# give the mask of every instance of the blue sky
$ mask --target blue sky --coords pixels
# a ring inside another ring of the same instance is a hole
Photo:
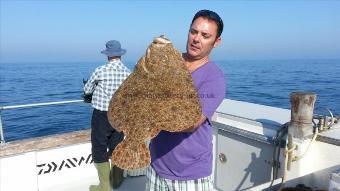
[[[89,62],[106,60],[100,52],[105,46],[105,42],[112,39],[120,40],[122,47],[128,49],[124,60],[136,62],[145,52],[145,50],[154,37],[165,33],[172,41],[175,47],[184,52],[187,34],[192,17],[199,9],[210,9],[221,15],[225,25],[221,45],[213,51],[212,60],[273,59],[340,59],[340,1],[252,1],[158,1],[83,1],[79,0],[69,1],[64,0],[46,1],[14,1],[0,0],[0,62],[73,62],[84,61]]]

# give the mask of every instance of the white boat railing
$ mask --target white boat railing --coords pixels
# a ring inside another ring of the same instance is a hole
[[[27,104],[18,105],[8,106],[0,106],[0,144],[6,143],[5,142],[4,133],[3,129],[3,125],[2,121],[1,112],[3,110],[16,109],[25,108],[38,107],[43,106],[56,105],[67,104],[76,103],[85,102],[81,99],[77,100],[73,100],[63,101],[47,102],[43,103]]]

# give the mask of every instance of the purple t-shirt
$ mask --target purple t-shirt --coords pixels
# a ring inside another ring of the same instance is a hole
[[[151,140],[150,147],[152,166],[159,176],[167,179],[178,180],[190,180],[202,178],[211,175],[212,171],[212,136],[211,117],[219,105],[223,100],[225,96],[226,86],[223,72],[212,62],[208,62],[197,69],[191,74],[199,97],[202,108],[203,115],[208,118],[194,133],[181,133],[177,132],[173,133],[165,131],[161,131],[155,138]]]

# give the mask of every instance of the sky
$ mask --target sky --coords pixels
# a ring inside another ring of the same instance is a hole
[[[201,9],[209,9],[218,13],[224,21],[224,28],[221,45],[213,50],[211,60],[245,60],[290,59],[340,59],[340,1],[322,0],[298,1],[300,0],[234,1],[211,0],[207,1],[182,1],[178,0],[168,1],[136,1],[116,1],[56,0],[52,1],[34,0],[0,0],[0,63],[23,62],[95,62],[105,60],[105,56],[99,52],[105,48],[105,43],[109,40],[119,40],[127,52],[123,59],[133,62],[137,62],[152,41],[154,37],[164,34],[170,39],[178,50],[184,52],[189,28],[193,15]]]

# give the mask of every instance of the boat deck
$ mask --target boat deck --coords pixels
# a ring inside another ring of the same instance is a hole
[[[115,191],[144,191],[145,189],[146,176],[139,176],[133,177],[129,176],[125,178],[121,186],[117,189],[112,189]],[[83,184],[79,185],[73,185],[76,187],[70,187],[70,185],[66,185],[69,187],[60,188],[58,189],[65,191],[85,191],[89,190],[89,186],[88,181],[83,181]],[[58,190],[57,188],[56,190]]]
[[[221,190],[266,190],[271,183],[272,177],[273,141],[278,131],[290,118],[290,111],[286,109],[276,108],[261,105],[226,99],[219,108],[213,118],[214,133],[213,140],[214,162],[213,171],[215,186]],[[79,131],[9,142],[0,144],[0,190],[28,190],[51,191],[87,191],[90,185],[98,184],[99,180],[92,160],[90,138],[90,129]],[[340,156],[333,153],[339,153],[340,145],[340,128],[339,123],[328,130],[320,132],[307,155],[299,161],[292,163],[292,168],[287,175],[286,185],[295,185],[302,182],[308,185],[314,185],[320,188],[328,188],[329,175],[333,170],[340,169]],[[144,173],[137,173],[127,177],[117,191],[145,191],[146,176],[134,176]],[[276,184],[279,184],[283,170],[282,166],[278,171]],[[228,159],[226,163],[219,157],[224,155]],[[284,164],[283,158],[280,154],[279,164]],[[310,140],[304,141],[309,144]]]
[[[113,190],[122,191],[141,190],[144,190],[145,186],[146,178],[146,176],[130,177],[130,176],[126,178],[122,184],[118,189],[115,189]]]

